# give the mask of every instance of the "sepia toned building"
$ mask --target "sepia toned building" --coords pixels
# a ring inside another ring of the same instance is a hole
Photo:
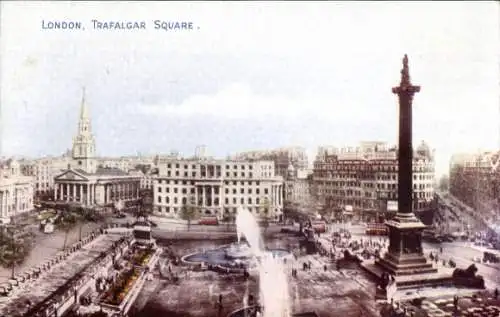
[[[20,164],[15,160],[10,159],[0,163],[0,223],[9,223],[11,218],[33,210],[33,198],[34,186],[33,177],[22,175]]]
[[[451,157],[450,164],[449,191],[454,196],[466,204],[477,210],[495,213],[494,211],[499,209],[500,199],[500,151],[488,151],[486,152],[456,154]]]
[[[139,154],[135,156],[108,157],[101,157],[97,158],[97,163],[98,167],[107,168],[115,168],[126,171],[137,169],[136,168],[141,165],[147,165],[152,166],[154,165],[155,157],[153,156],[148,156]]]
[[[285,191],[284,196],[285,200],[289,201],[293,203],[300,203],[304,202],[309,201],[311,192],[310,184],[311,182],[311,173],[306,169],[299,170],[295,169],[291,163],[288,168],[287,178],[285,180]]]
[[[74,204],[87,207],[99,207],[112,206],[121,201],[127,207],[132,206],[138,202],[141,178],[137,175],[133,175],[124,170],[114,167],[102,167],[95,155],[96,148],[94,135],[92,133],[91,122],[84,96],[82,100],[78,125],[77,133],[73,140],[72,152],[72,159],[64,171],[55,177],[54,200],[60,203]]]
[[[314,163],[312,187],[313,195],[327,208],[334,210],[345,209],[347,205],[362,219],[373,219],[381,212],[386,212],[398,198],[397,175],[398,168],[397,151],[395,147],[389,148],[385,142],[362,142],[359,147],[331,148],[322,147],[318,150],[318,154]],[[433,207],[434,191],[434,155],[427,145],[423,141],[414,152],[413,159],[413,189],[414,193],[413,208],[416,213],[427,211]]]
[[[288,168],[291,163],[295,169],[300,170],[308,169],[308,160],[306,150],[301,147],[285,147],[283,148],[271,150],[249,151],[240,153],[230,157],[231,160],[264,160],[273,161],[275,165],[276,174],[285,178],[287,178]]]
[[[201,216],[214,216],[222,220],[227,215],[235,214],[239,206],[245,207],[256,216],[278,220],[282,219],[283,201],[283,178],[276,175],[273,161],[220,160],[198,156],[191,159],[173,159],[163,162],[158,167],[158,175],[154,179],[153,185],[154,197],[154,213],[159,216],[177,218],[181,217],[181,211],[183,206],[194,204]]]
[[[67,168],[68,164],[70,164],[72,160],[71,156],[66,156],[64,155],[59,157],[46,157],[32,160],[24,159],[19,162],[21,166],[21,171],[24,176],[33,176],[34,186],[34,195],[35,201],[52,199],[54,195],[54,189],[55,185],[54,178]]]

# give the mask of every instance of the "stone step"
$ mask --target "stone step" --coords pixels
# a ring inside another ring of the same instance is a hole
[[[406,289],[418,287],[424,287],[447,286],[453,286],[453,278],[445,276],[443,277],[436,277],[426,278],[424,277],[420,278],[416,278],[404,280],[399,280],[401,281],[396,280],[396,285],[398,289]]]
[[[437,269],[433,267],[432,263],[417,263],[397,264],[387,260],[383,259],[379,259],[375,264],[379,266],[392,271],[394,275],[407,275],[414,274],[433,273],[437,272]]]
[[[418,268],[416,269],[400,270],[396,271],[396,275],[399,276],[411,275],[420,274],[436,273],[437,271],[437,269],[433,268]]]

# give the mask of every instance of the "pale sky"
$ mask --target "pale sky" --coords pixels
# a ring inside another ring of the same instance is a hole
[[[412,81],[422,87],[414,100],[414,145],[425,139],[436,150],[438,175],[447,171],[449,157],[456,152],[498,148],[500,135],[499,61],[500,41],[499,6],[497,2],[242,2],[144,3],[54,2],[1,2],[1,132],[0,156],[20,155],[31,156],[59,155],[71,146],[72,137],[76,132],[82,86],[86,87],[88,103],[99,155],[115,155],[167,153],[174,149],[191,156],[196,145],[205,144],[210,155],[222,156],[239,151],[297,145],[307,147],[311,161],[319,145],[354,146],[361,140],[382,140],[396,145],[398,104],[390,88],[399,84],[402,57],[406,52],[409,56]],[[145,21],[147,30],[94,30],[91,19],[102,21]],[[80,21],[86,30],[42,30],[42,21]],[[193,30],[175,31],[155,30],[153,20],[193,22]]]

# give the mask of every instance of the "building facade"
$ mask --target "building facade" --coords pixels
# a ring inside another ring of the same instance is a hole
[[[160,173],[154,179],[153,183],[154,199],[154,213],[159,216],[178,218],[182,217],[181,213],[183,206],[194,204],[200,215],[205,216],[215,216],[220,219],[231,214],[235,214],[239,206],[245,207],[255,215],[264,218],[270,218],[274,220],[281,220],[283,208],[283,178],[275,175],[274,162],[270,161],[233,161],[196,158],[192,159],[174,159],[164,162],[158,167]]]
[[[362,142],[360,146],[348,148],[320,148],[314,164],[313,173],[313,183],[312,187],[313,195],[327,208],[334,210],[344,209],[348,206],[363,219],[372,218],[382,212],[387,212],[391,203],[398,200],[397,170],[398,172],[397,151],[395,147],[389,148],[385,142]],[[413,207],[416,213],[423,212],[433,208],[434,192],[434,155],[423,141],[413,154],[413,190],[414,194]]]
[[[72,159],[64,172],[54,178],[55,185],[54,194],[54,201],[61,203],[75,204],[86,207],[112,206],[121,201],[126,208],[132,207],[138,202],[140,185],[141,180],[139,176],[129,174],[127,171],[112,167],[101,167],[95,155],[96,148],[94,135],[92,134],[91,121],[85,101],[85,95],[83,95],[81,106],[77,133],[73,140],[72,152]]]
[[[154,168],[148,167],[147,168],[131,170],[129,173],[130,175],[134,175],[140,178],[140,189],[143,190],[148,190],[152,191],[153,189],[153,185],[154,179],[158,174],[158,168]]]
[[[71,156],[62,156],[60,157],[46,157],[38,159],[29,160],[25,159],[20,161],[22,175],[33,177],[34,185],[34,195],[35,201],[42,200],[40,201],[51,200],[54,195],[54,189],[55,185],[54,178],[67,168],[68,164],[72,162]]]
[[[500,151],[483,152],[466,154],[457,154],[452,156],[450,164],[449,192],[466,204],[479,211],[493,214],[500,209]]]
[[[309,174],[307,170],[298,171],[294,169],[295,168],[290,164],[288,176],[285,180],[285,186],[284,199],[293,203],[298,203],[305,202],[310,200],[311,192],[311,180],[310,178],[311,174]]]
[[[153,166],[155,157],[154,156],[150,156],[138,154],[137,156],[132,156],[110,157],[101,157],[97,158],[97,163],[98,167],[105,168],[115,168],[126,171],[133,170],[142,165],[148,165]]]
[[[22,175],[20,164],[14,160],[8,160],[4,162],[0,162],[0,223],[9,223],[11,218],[33,210],[33,203],[34,183],[32,177]]]
[[[291,164],[296,170],[304,170],[308,168],[308,159],[305,148],[300,147],[287,147],[271,150],[254,151],[242,152],[230,157],[231,160],[264,160],[273,161],[275,165],[276,174],[286,179],[288,172],[288,168]]]

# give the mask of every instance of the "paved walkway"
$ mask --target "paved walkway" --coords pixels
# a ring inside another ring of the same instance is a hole
[[[35,266],[54,256],[57,252],[62,250],[66,233],[58,230],[51,234],[45,234],[39,231],[34,234],[36,234],[35,241],[33,248],[23,264],[15,268],[15,272],[18,273],[24,272],[30,268]],[[91,222],[83,225],[82,230],[82,238],[94,231],[99,229],[102,224],[100,223],[95,223]],[[77,226],[68,233],[67,246],[71,245],[79,240],[79,226]],[[10,280],[12,270],[7,268],[0,267],[0,284]]]
[[[54,292],[83,269],[111,247],[113,243],[120,239],[120,236],[108,235],[101,235],[87,245],[76,251],[65,260],[51,268],[48,272],[44,272],[37,280],[27,282],[15,290],[11,296],[0,298],[0,315],[11,316],[21,316],[26,312],[28,308],[26,304],[29,300],[33,306],[41,302],[48,296]]]

